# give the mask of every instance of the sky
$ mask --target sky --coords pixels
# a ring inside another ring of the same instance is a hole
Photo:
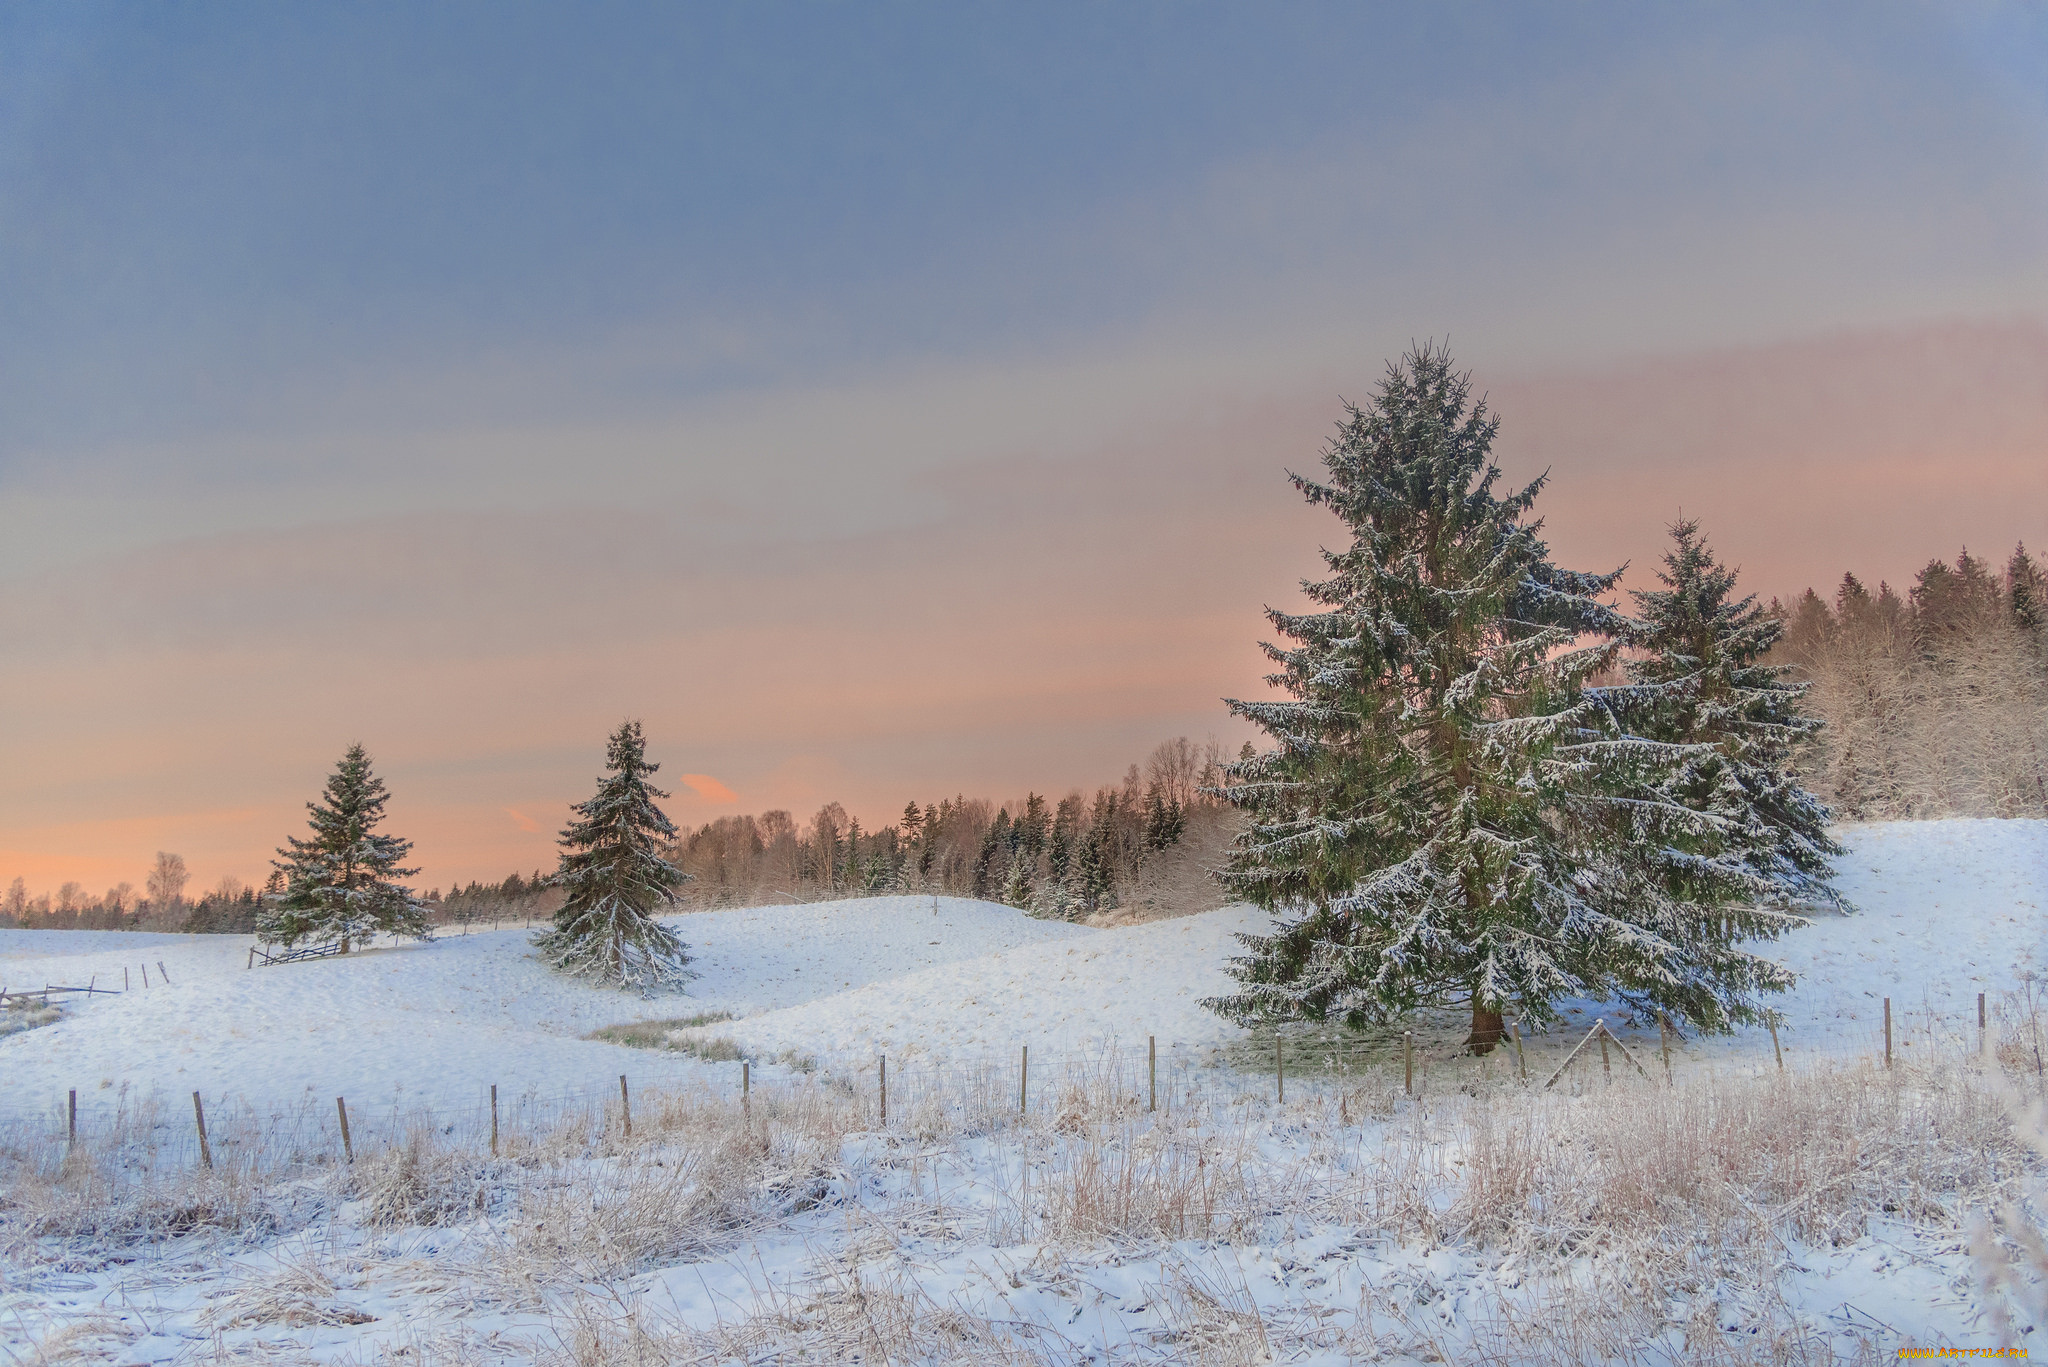
[[[2048,14],[2035,5],[625,5],[16,5],[0,10],[0,725],[0,881],[139,883],[157,849],[184,854],[199,886],[259,877],[346,746],[363,742],[392,791],[389,829],[415,840],[421,887],[553,865],[555,833],[600,772],[606,732],[640,718],[681,822],[838,800],[872,826],[913,798],[1054,791],[1110,780],[1166,736],[1243,740],[1220,700],[1260,690],[1262,608],[1291,601],[1336,526],[1289,490],[1341,416],[1413,342],[1445,339],[1503,419],[1498,454],[1510,476],[1552,475],[1540,505],[1559,562],[1647,579],[1668,521],[1688,515],[1766,597],[1858,575],[1902,585],[1931,556],[2048,542]]]

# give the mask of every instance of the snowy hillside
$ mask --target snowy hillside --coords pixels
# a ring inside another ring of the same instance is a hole
[[[469,1104],[493,1082],[513,1096],[580,1088],[625,1074],[644,1082],[701,1075],[695,1058],[584,1039],[599,1026],[725,1010],[739,1019],[715,1028],[759,1059],[791,1050],[829,1061],[1012,1053],[1020,1042],[1050,1053],[1116,1040],[1211,1047],[1241,1033],[1199,1007],[1200,998],[1225,990],[1233,932],[1257,928],[1262,918],[1244,907],[1108,931],[1034,920],[1004,906],[958,899],[888,898],[695,914],[674,922],[699,957],[689,995],[649,999],[560,980],[530,960],[523,927],[387,948],[336,959],[246,971],[247,938],[0,931],[0,979],[12,987],[132,981],[129,993],[81,1000],[59,1024],[0,1039],[1,1108],[44,1109],[74,1086],[88,1105],[121,1087],[282,1101],[305,1095]],[[1901,1040],[1925,1031],[1929,1011],[1956,1026],[1973,1017],[1976,992],[2002,993],[2048,958],[2048,822],[1956,821],[1849,827],[1842,885],[1859,913],[1820,919],[1771,947],[1802,979],[1782,1003],[1787,1046],[1849,1051],[1873,1047],[1882,997],[1892,997]],[[1768,1039],[1756,1033],[1704,1048],[1768,1051]],[[1571,1021],[1601,1013],[1598,1003],[1575,1003]]]
[[[637,1083],[690,1076],[704,1066],[690,1058],[583,1039],[599,1026],[724,1010],[740,1015],[829,998],[913,971],[939,969],[1022,947],[1089,938],[1098,932],[1032,919],[1008,907],[960,899],[920,897],[746,909],[676,918],[701,974],[688,995],[645,998],[562,979],[531,960],[523,926],[380,948],[339,958],[247,970],[250,937],[0,930],[0,982],[12,989],[53,984],[119,986],[126,967],[131,991],[79,999],[59,1024],[0,1039],[0,1114],[43,1108],[75,1087],[86,1105],[120,1088],[245,1097],[257,1104],[313,1095],[468,1104],[494,1082],[511,1095],[575,1088],[629,1074]]]
[[[249,972],[243,939],[0,932],[0,974],[11,985],[135,978],[133,991],[79,1003],[65,1021],[1,1039],[0,1351],[8,1360],[414,1362],[964,1362],[1741,1361],[1758,1345],[1797,1343],[1812,1362],[1889,1360],[1901,1347],[1991,1344],[1997,1332],[1964,1231],[1996,1177],[1981,1156],[2011,1149],[1966,1030],[1927,1030],[1930,1008],[1953,1028],[2040,965],[2048,939],[2048,823],[1958,821],[1849,830],[1844,888],[1862,909],[1799,929],[1776,948],[1804,976],[1784,1007],[1791,1048],[1868,1052],[1879,997],[1893,997],[1901,1052],[1926,1067],[1676,1067],[1669,1085],[1602,1085],[1597,1063],[1566,1087],[1425,1085],[1407,1097],[1399,1067],[1277,1096],[1269,1078],[1197,1069],[1149,1111],[1128,1078],[1019,1098],[1017,1073],[965,1069],[882,1120],[866,1072],[876,1051],[907,1063],[1033,1046],[1032,1059],[1109,1038],[1220,1045],[1236,1033],[1199,1007],[1251,913],[1241,909],[1111,931],[1040,922],[988,903],[910,897],[678,917],[703,971],[690,997],[647,1001],[555,979],[526,957],[524,928]],[[761,1072],[744,1105],[730,1091],[737,1065],[583,1039],[596,1026],[723,1009],[741,1018],[709,1027],[763,1060],[787,1048],[861,1065],[859,1085]],[[646,1084],[717,1077],[726,1091],[637,1092],[630,1138],[614,1090],[621,1071]],[[513,1094],[501,1151],[469,1104],[493,1081]],[[200,1168],[184,1092],[206,1091],[218,1169]],[[601,1106],[522,1109],[519,1095],[579,1088]],[[1685,1046],[1705,1058],[1770,1051],[1762,1035]],[[346,1093],[357,1120],[352,1160],[341,1150],[330,1098]],[[124,1085],[171,1103],[114,1113]],[[68,1143],[62,1100],[80,1090],[79,1144]],[[388,1102],[467,1105],[427,1118]],[[1536,1043],[1562,1054],[1575,1029]]]

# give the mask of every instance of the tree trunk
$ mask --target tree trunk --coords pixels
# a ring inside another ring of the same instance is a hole
[[[350,953],[350,938],[345,933],[341,938],[339,944],[339,954],[344,955]]]
[[[1502,1014],[1498,1011],[1486,1008],[1475,998],[1472,1008],[1472,1023],[1470,1033],[1464,1044],[1472,1054],[1481,1055],[1488,1053],[1506,1037]]]

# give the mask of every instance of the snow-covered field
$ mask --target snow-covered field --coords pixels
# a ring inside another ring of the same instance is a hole
[[[247,938],[0,930],[0,986],[131,982],[126,994],[78,999],[61,1023],[0,1040],[0,1117],[49,1109],[74,1088],[89,1109],[120,1092],[236,1098],[266,1106],[310,1095],[472,1107],[493,1083],[509,1096],[550,1095],[630,1077],[637,1086],[734,1072],[693,1058],[585,1039],[601,1026],[726,1011],[738,1019],[714,1029],[760,1061],[791,1051],[830,1063],[1013,1056],[1023,1044],[1047,1058],[1113,1042],[1141,1051],[1148,1036],[1184,1052],[1226,1044],[1242,1034],[1198,1005],[1227,988],[1233,932],[1258,928],[1263,918],[1245,907],[1108,931],[1035,920],[1000,905],[948,898],[899,897],[694,914],[674,921],[699,958],[688,996],[650,999],[561,980],[530,960],[523,926],[249,971]],[[1769,949],[1800,973],[1800,987],[1781,1002],[1787,1047],[1852,1053],[1881,1047],[1881,999],[1893,998],[1897,1038],[1911,1041],[1936,1018],[1953,1026],[1974,1020],[1976,992],[2003,993],[2048,958],[2048,823],[1961,820],[1848,828],[1841,884],[1859,914],[1819,919]],[[1769,1038],[1758,1031],[1705,1046],[1716,1053],[1768,1053]],[[1577,1002],[1568,1020],[1600,1014],[1598,1003]]]
[[[863,1079],[880,1053],[902,1069],[1031,1053],[1053,1079],[1061,1061],[1156,1038],[1178,1058],[1215,1055],[1243,1037],[1197,1004],[1229,984],[1221,965],[1258,916],[1243,908],[1107,931],[1037,921],[995,904],[921,896],[697,914],[676,920],[701,972],[687,996],[648,1000],[559,980],[527,958],[524,927],[251,971],[243,938],[0,930],[0,986],[132,984],[128,992],[74,1000],[60,1022],[0,1039],[0,1153],[29,1195],[0,1194],[0,1345],[15,1361],[54,1360],[59,1336],[87,1361],[372,1360],[406,1347],[405,1361],[741,1361],[755,1349],[709,1350],[718,1332],[809,1343],[820,1361],[852,1360],[827,1330],[894,1304],[905,1337],[860,1348],[863,1361],[1345,1361],[1471,1357],[1515,1315],[1566,1305],[1613,1272],[1595,1254],[1560,1253],[1525,1224],[1490,1241],[1462,1210],[1487,1168],[1472,1099],[1401,1103],[1398,1073],[1296,1092],[1279,1108],[1243,1081],[1199,1095],[1164,1125],[1128,1111],[1128,1085],[1067,1108],[1051,1093],[1024,1123],[1001,1118],[1015,1074],[938,1118],[899,1113],[883,1131],[864,1092],[801,1079],[770,1062],[787,1051]],[[1902,1058],[1954,1059],[1973,1034],[1977,992],[1999,1006],[2048,955],[2048,822],[1947,821],[1847,829],[1842,885],[1858,914],[1820,919],[1773,946],[1802,980],[1783,1002],[1782,1038],[1809,1083],[1784,1113],[1815,1129],[1897,1083],[1865,1070],[1890,996]],[[1992,1333],[1939,1173],[1970,1172],[1985,1113],[1927,1121],[1957,1152],[1889,1151],[1907,1131],[1854,1137],[1832,1194],[1789,1202],[1780,1188],[1711,1199],[1772,1231],[1753,1278],[1671,1305],[1650,1360],[1690,1361],[1689,1341],[1777,1346],[1701,1360],[1817,1360],[1920,1344],[1988,1345]],[[622,1072],[648,1100],[638,1149],[606,1130],[507,1135],[518,1164],[445,1153],[387,1151],[393,1131],[365,1125],[354,1175],[329,1169],[331,1137],[314,1130],[312,1168],[205,1181],[249,1185],[179,1200],[242,1215],[183,1216],[137,1243],[75,1212],[127,1182],[185,1183],[191,1091],[223,1115],[222,1153],[236,1154],[232,1117],[330,1117],[335,1095],[372,1114],[475,1113],[489,1085],[514,1098],[613,1095]],[[666,1211],[691,1237],[594,1263],[561,1253],[545,1275],[523,1220],[568,1199],[579,1220],[714,1184],[710,1152],[731,1169],[745,1216]],[[704,1028],[757,1060],[755,1112],[708,1101],[663,1109],[662,1094],[733,1096],[739,1065],[588,1039],[598,1028],[711,1013],[735,1017]],[[1664,1093],[1499,1093],[1497,1126],[1569,1138],[1565,1106],[1605,1133],[1669,1123]],[[1683,1046],[1724,1089],[1687,1101],[1706,1128],[1779,1086],[1763,1032]],[[111,1187],[84,1185],[49,1141],[72,1088],[88,1140],[130,1126],[101,1156]],[[379,1193],[456,1182],[475,1197],[460,1213],[392,1218]],[[1849,1190],[1907,1180],[1919,1194],[1894,1217],[1851,1210]],[[1200,1228],[1131,1210],[1172,1190],[1212,1202]],[[178,1171],[138,1176],[131,1157],[155,1123],[174,1136],[157,1152]],[[1555,1058],[1602,1007],[1587,1001],[1536,1053]],[[761,1138],[745,1159],[729,1156],[734,1125]],[[1362,1306],[1388,1319],[1384,1338],[1357,1329]]]

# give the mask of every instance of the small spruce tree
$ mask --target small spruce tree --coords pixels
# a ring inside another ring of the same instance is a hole
[[[399,880],[413,876],[418,870],[400,867],[413,845],[400,837],[376,833],[389,795],[383,782],[372,773],[370,758],[359,743],[349,748],[326,783],[322,799],[307,804],[312,837],[306,840],[290,838],[280,850],[256,930],[259,940],[288,947],[307,940],[337,943],[343,955],[356,943],[380,931],[429,938],[427,910]]]
[[[1275,745],[1227,767],[1222,794],[1251,817],[1221,874],[1227,887],[1278,917],[1272,934],[1240,936],[1248,952],[1231,964],[1240,990],[1207,1004],[1239,1023],[1342,1016],[1351,1025],[1391,1019],[1422,1005],[1469,1005],[1468,1047],[1483,1053],[1501,1040],[1506,1010],[1553,1019],[1558,998],[1630,990],[1675,999],[1708,1029],[1751,1012],[1749,993],[1789,982],[1781,968],[1723,945],[1717,902],[1673,893],[1639,852],[1712,825],[1712,818],[1669,798],[1643,799],[1664,770],[1701,750],[1627,734],[1587,682],[1613,662],[1626,621],[1602,599],[1620,573],[1576,573],[1552,565],[1532,509],[1545,479],[1502,495],[1490,453],[1498,425],[1444,350],[1425,347],[1392,366],[1369,408],[1352,407],[1324,455],[1328,480],[1291,479],[1307,499],[1339,515],[1352,539],[1324,553],[1330,577],[1303,585],[1317,611],[1267,614],[1286,645],[1267,645],[1285,700],[1230,701],[1230,709],[1267,731]]]
[[[1672,541],[1658,576],[1663,588],[1632,592],[1640,619],[1629,635],[1642,654],[1626,666],[1633,687],[1603,691],[1633,732],[1660,741],[1704,747],[1661,773],[1658,797],[1710,814],[1714,821],[1696,838],[1682,838],[1655,853],[1674,892],[1697,893],[1704,878],[1718,881],[1744,933],[1768,937],[1785,927],[1783,917],[1756,914],[1763,908],[1845,907],[1830,880],[1841,848],[1828,833],[1829,811],[1790,771],[1795,750],[1822,727],[1799,706],[1809,686],[1788,680],[1789,668],[1763,662],[1784,634],[1785,624],[1760,609],[1753,596],[1734,598],[1736,575],[1716,560],[1694,520],[1680,520],[1668,528]],[[1875,611],[1874,601],[1853,577],[1845,576],[1839,615],[1845,622]]]
[[[677,889],[690,878],[663,856],[678,834],[655,801],[670,796],[647,782],[659,766],[647,761],[640,723],[624,722],[608,741],[606,775],[592,798],[571,808],[578,818],[562,831],[560,865],[549,883],[567,894],[549,929],[534,939],[540,958],[562,973],[643,991],[679,986],[690,978],[688,948],[654,918],[678,902]]]

